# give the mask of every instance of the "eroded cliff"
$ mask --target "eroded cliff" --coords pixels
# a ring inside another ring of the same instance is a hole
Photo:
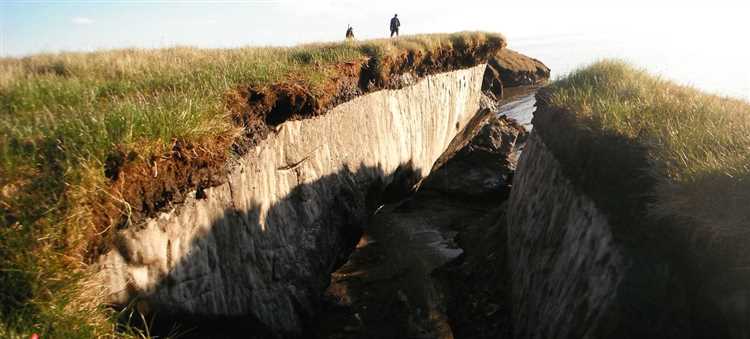
[[[430,76],[404,89],[381,91],[356,98],[331,110],[327,114],[306,120],[285,122],[275,133],[241,158],[222,185],[191,193],[185,202],[137,227],[121,230],[116,237],[116,247],[101,258],[101,268],[113,303],[123,304],[138,299],[142,309],[175,315],[203,316],[207,318],[244,316],[245,321],[277,333],[298,333],[313,311],[319,294],[327,285],[329,274],[353,245],[366,220],[369,199],[376,199],[392,180],[408,180],[424,176],[453,138],[478,111],[480,91],[485,65]]]
[[[730,245],[744,238],[736,234],[721,247],[706,240],[710,224],[699,224],[694,219],[653,210],[664,196],[657,196],[656,190],[665,166],[655,159],[657,139],[644,128],[639,134],[627,134],[612,128],[601,128],[605,121],[553,104],[552,90],[548,88],[537,93],[537,109],[533,118],[534,129],[521,157],[510,196],[507,214],[513,338],[743,338],[747,336],[744,278],[732,263],[742,260],[744,252]],[[713,143],[703,140],[706,152],[718,149]],[[692,198],[683,193],[671,197],[676,200]],[[679,162],[676,167],[683,169],[688,165]],[[659,129],[670,124],[660,121]],[[712,234],[713,240],[726,235]]]
[[[607,332],[602,328],[612,305],[616,290],[628,268],[628,263],[624,260],[621,246],[614,241],[612,231],[606,215],[599,210],[594,202],[574,186],[562,171],[560,165],[537,134],[532,133],[522,155],[507,208],[508,245],[512,283],[513,332],[516,338],[598,338]]]

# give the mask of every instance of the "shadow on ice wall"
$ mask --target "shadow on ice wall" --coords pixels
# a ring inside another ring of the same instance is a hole
[[[409,194],[420,179],[422,171],[409,162],[401,164],[393,173],[384,173],[382,166],[370,167],[362,165],[355,170],[345,167],[334,173],[296,187],[287,195],[274,203],[262,217],[260,205],[254,202],[248,210],[225,209],[222,217],[214,221],[208,231],[194,238],[183,258],[175,259],[167,257],[168,272],[159,277],[157,285],[137,292],[132,283],[127,286],[134,306],[153,320],[150,330],[152,334],[163,335],[170,333],[178,323],[181,330],[190,330],[185,337],[222,338],[237,335],[247,338],[298,336],[310,327],[320,303],[322,294],[329,283],[331,272],[344,263],[360,236],[372,212],[383,203],[397,200]],[[127,246],[118,241],[118,250],[127,262],[132,258]],[[167,251],[177,245],[168,240]]]

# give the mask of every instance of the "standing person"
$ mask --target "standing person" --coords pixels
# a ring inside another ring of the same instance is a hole
[[[350,26],[348,26],[346,33],[346,38],[347,40],[351,40],[355,38],[354,37],[353,28]]]
[[[391,36],[392,38],[394,34],[394,32],[397,37],[399,36],[399,32],[400,22],[397,16],[397,14],[394,14],[394,17],[391,19],[390,24]]]

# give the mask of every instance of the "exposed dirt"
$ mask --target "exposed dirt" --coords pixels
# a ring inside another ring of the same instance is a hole
[[[340,64],[325,72],[329,77],[317,87],[293,79],[261,88],[242,86],[224,94],[225,106],[233,122],[241,132],[237,135],[226,135],[194,143],[175,140],[169,152],[145,160],[137,154],[118,151],[109,156],[105,165],[105,174],[111,181],[107,194],[94,202],[94,221],[99,232],[127,227],[183,201],[187,193],[222,184],[231,166],[228,159],[242,156],[275,131],[276,126],[286,121],[305,119],[319,115],[340,104],[364,94],[380,90],[401,88],[429,75],[470,67],[486,62],[507,67],[500,69],[488,69],[491,75],[489,92],[495,92],[498,100],[503,94],[503,85],[514,86],[528,84],[519,80],[535,79],[529,84],[534,85],[547,79],[550,70],[538,61],[512,51],[504,52],[499,47],[485,44],[472,48],[442,48],[429,53],[413,52]],[[91,236],[87,258],[94,259],[110,245],[108,237]]]
[[[491,67],[487,67],[483,79],[482,90],[496,100],[503,98],[503,86],[501,78],[499,73],[496,69]]]
[[[401,88],[425,76],[474,66],[485,62],[501,47],[486,44],[473,48],[442,48],[430,53],[410,52],[392,56],[339,64],[323,73],[331,75],[315,88],[310,84],[291,79],[287,81],[260,88],[242,86],[224,94],[225,106],[234,124],[243,131],[237,136],[226,135],[194,143],[176,140],[170,150],[160,156],[143,159],[136,154],[125,154],[119,151],[109,155],[105,168],[105,174],[111,181],[107,194],[93,203],[94,221],[99,231],[128,227],[167,208],[184,200],[185,194],[222,184],[230,167],[227,160],[233,157],[242,156],[275,131],[275,127],[285,121],[305,119],[322,114],[335,106],[361,95],[379,90]],[[88,256],[93,261],[107,246],[110,240],[91,238]]]
[[[234,139],[229,136],[220,136],[208,142],[200,143],[188,143],[178,140],[173,143],[169,152],[158,157],[154,156],[147,159],[140,159],[137,154],[119,151],[109,156],[105,168],[105,174],[112,180],[108,195],[100,197],[94,217],[95,225],[102,227],[112,224],[114,230],[127,227],[140,220],[172,205],[181,203],[189,192],[196,191],[196,199],[205,198],[204,188],[211,187],[219,184],[224,180],[226,171],[225,164],[230,154],[226,151]],[[91,237],[88,247],[89,258],[95,258],[109,247],[111,239],[104,237]]]
[[[504,87],[513,87],[539,85],[547,81],[550,75],[550,69],[540,61],[522,54],[506,48],[500,50],[489,60],[488,64],[489,68],[496,70]]]
[[[253,125],[255,120],[261,120],[267,125],[274,126],[289,120],[299,120],[321,114],[340,103],[345,102],[359,95],[383,89],[397,89],[409,84],[408,77],[415,80],[430,75],[470,67],[487,62],[497,49],[495,46],[481,45],[476,48],[456,49],[443,48],[424,53],[417,51],[406,52],[398,55],[340,64],[333,67],[333,75],[322,84],[323,90],[314,90],[311,85],[294,81],[285,82],[261,88],[251,88],[247,87],[238,89],[238,97],[247,101],[235,103],[231,112],[235,122],[243,126]]]

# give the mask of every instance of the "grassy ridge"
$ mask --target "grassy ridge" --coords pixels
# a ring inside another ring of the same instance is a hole
[[[323,90],[322,84],[336,72],[336,65],[349,62],[365,62],[370,58],[380,59],[409,52],[429,53],[441,49],[466,49],[484,45],[503,46],[504,38],[499,34],[465,32],[452,34],[425,35],[358,42],[314,44],[290,48],[260,48],[216,49],[174,48],[155,50],[120,50],[89,53],[69,53],[35,56],[19,59],[0,59],[0,171],[0,336],[9,337],[34,331],[45,337],[88,337],[113,335],[113,325],[107,319],[109,313],[101,308],[90,284],[91,279],[83,253],[89,240],[109,230],[93,223],[92,214],[97,199],[119,200],[108,192],[109,182],[104,173],[107,156],[116,150],[126,153],[133,150],[140,161],[164,153],[177,139],[197,143],[234,135],[238,128],[228,116],[224,95],[238,86],[263,87],[282,81],[291,81],[303,84],[314,92]]]
[[[595,134],[617,136],[641,147],[645,152],[645,162],[633,165],[640,168],[653,184],[653,200],[648,209],[654,216],[668,216],[702,225],[701,233],[712,235],[736,234],[750,230],[750,116],[750,102],[706,94],[690,87],[681,86],[659,78],[619,61],[602,61],[576,71],[550,85],[544,95],[544,105],[553,110],[561,110],[573,115],[577,130]],[[561,154],[574,151],[553,146],[562,158],[579,157],[578,161],[591,161],[588,166],[606,167],[615,154],[600,154],[586,160],[581,155]],[[610,172],[625,170],[614,168]],[[641,174],[625,173],[630,176]]]

